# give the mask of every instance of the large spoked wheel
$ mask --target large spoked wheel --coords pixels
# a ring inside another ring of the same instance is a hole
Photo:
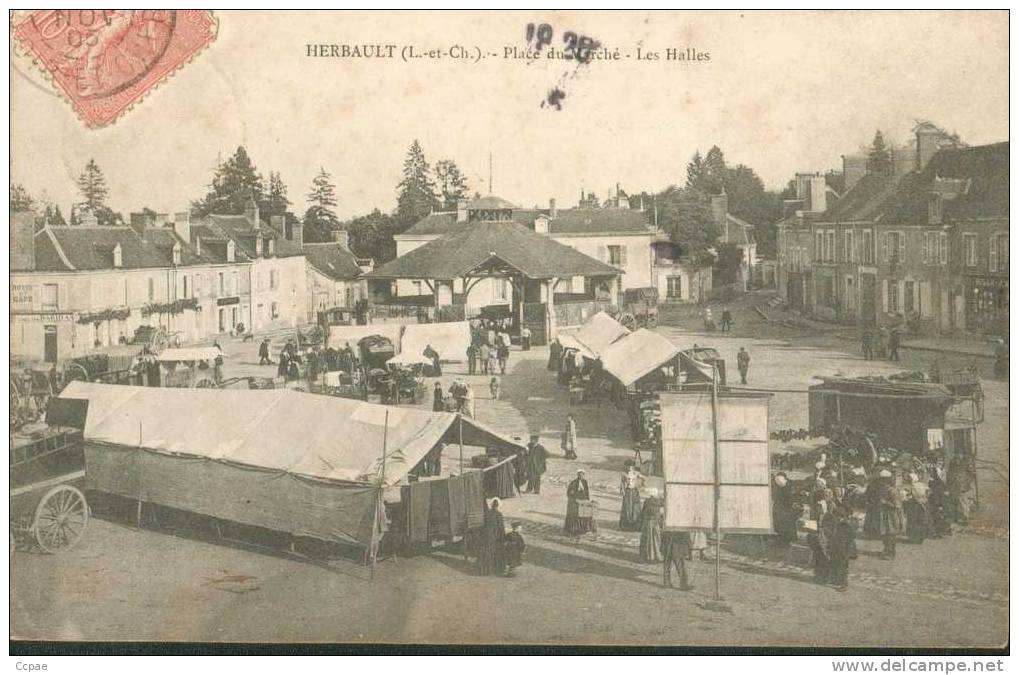
[[[637,329],[637,322],[635,316],[629,313],[623,313],[618,320],[623,326],[632,331]]]
[[[81,538],[89,520],[89,508],[84,494],[75,487],[68,485],[60,485],[49,491],[42,499],[37,506],[32,527],[35,540],[41,549],[48,553],[55,553],[73,547]]]

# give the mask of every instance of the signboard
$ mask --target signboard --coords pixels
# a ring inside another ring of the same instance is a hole
[[[31,310],[34,306],[34,284],[28,283],[13,283],[11,286],[11,308],[15,310]]]
[[[237,295],[232,297],[225,297],[217,299],[217,305],[222,306],[235,305],[240,303],[240,299]]]
[[[772,533],[768,414],[769,396],[719,395],[717,401],[719,492],[719,525],[722,532]],[[661,428],[663,469],[665,484],[665,525],[665,530],[714,529],[716,471],[714,427],[710,393],[664,393],[660,394],[662,416]]]

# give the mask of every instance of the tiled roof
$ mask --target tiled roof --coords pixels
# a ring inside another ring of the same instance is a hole
[[[262,221],[256,229],[244,215],[217,215],[213,214],[206,217],[205,223],[210,226],[213,232],[217,231],[234,240],[236,248],[242,251],[250,258],[256,258],[255,237],[259,235],[275,241],[275,257],[286,257],[304,255],[301,247],[283,237],[279,232]]]
[[[329,242],[327,243],[312,243],[304,244],[303,248],[307,261],[319,272],[335,280],[343,280],[352,279],[362,274],[354,255],[337,242]]]
[[[116,245],[121,245],[122,269],[159,268],[168,266],[171,262],[162,255],[156,247],[142,240],[134,229],[127,227],[112,227],[48,226],[36,234],[36,270],[41,271],[96,270],[113,268],[113,251]]]
[[[880,174],[866,174],[823,215],[820,222],[878,221],[896,223],[926,223],[931,193],[948,185],[954,197],[944,199],[941,218],[945,221],[978,217],[1007,216],[1009,204],[1009,142],[981,146],[940,150],[927,164],[923,171],[910,173],[897,180]]]
[[[172,251],[175,244],[179,243],[181,247],[181,265],[191,265],[220,262],[206,247],[199,256],[194,245],[190,243],[185,243],[171,228],[147,228],[141,236],[144,241],[155,247],[168,263],[172,262]]]
[[[883,221],[897,223],[927,223],[931,192],[938,191],[945,195],[942,206],[942,220],[946,222],[984,217],[1007,217],[1009,213],[1009,142],[965,148],[940,150],[928,163],[923,172],[906,176],[884,208]]]
[[[645,213],[636,210],[618,209],[578,209],[559,209],[555,219],[549,219],[549,232],[553,235],[626,234],[644,234],[652,231]],[[461,223],[457,222],[455,213],[441,213],[430,213],[402,234],[407,235],[440,235],[452,232],[477,222]],[[540,216],[550,217],[550,211],[546,209],[514,209],[512,216],[513,221],[533,230],[534,220]]]
[[[619,275],[619,270],[556,241],[513,222],[497,221],[493,222],[475,222],[427,243],[412,251],[383,265],[366,276],[370,278],[396,279],[400,278],[455,279],[494,256],[531,278],[542,279],[554,277]]]

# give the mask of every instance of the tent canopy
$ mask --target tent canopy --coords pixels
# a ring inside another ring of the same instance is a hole
[[[374,335],[380,335],[390,340],[397,353],[400,351],[401,337],[404,328],[403,324],[372,324],[368,325],[353,325],[349,326],[339,325],[330,325],[327,346],[337,350],[342,349],[349,343],[352,349],[356,350],[361,339]]]
[[[471,341],[471,335],[469,323],[465,321],[460,322],[446,322],[422,324],[411,324],[406,326],[402,337],[401,353],[410,356],[420,356],[429,344],[439,355],[441,361],[466,361],[466,353]]]
[[[211,361],[218,357],[226,357],[217,347],[195,347],[193,348],[168,348],[164,350],[157,356],[157,360],[161,362],[178,361]]]
[[[366,483],[375,481],[380,471],[384,433],[386,438],[385,485],[398,484],[439,442],[457,443],[462,435],[464,445],[518,449],[522,446],[473,420],[450,413],[440,413],[378,405],[348,399],[283,390],[173,389],[109,385],[76,381],[66,387],[60,397],[89,401],[84,437],[87,442],[99,442],[167,454],[204,458],[252,468],[328,481]]]
[[[602,310],[593,316],[573,334],[574,338],[581,343],[597,358],[612,344],[631,332],[624,326]]]
[[[679,348],[663,336],[646,329],[641,329],[623,337],[606,348],[601,357],[603,368],[621,382],[624,386],[628,386],[675,358],[680,352]]]
[[[422,355],[416,355],[406,352],[391,357],[387,362],[387,365],[401,366],[412,365],[431,365],[431,360]]]

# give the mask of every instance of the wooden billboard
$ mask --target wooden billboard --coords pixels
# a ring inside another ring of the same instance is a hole
[[[711,392],[697,393],[660,393],[663,470],[665,482],[665,530],[714,530],[716,482],[719,493],[719,527],[722,532],[747,533],[772,533],[768,411],[770,397],[721,394],[717,397],[718,476],[716,481],[715,428]]]

